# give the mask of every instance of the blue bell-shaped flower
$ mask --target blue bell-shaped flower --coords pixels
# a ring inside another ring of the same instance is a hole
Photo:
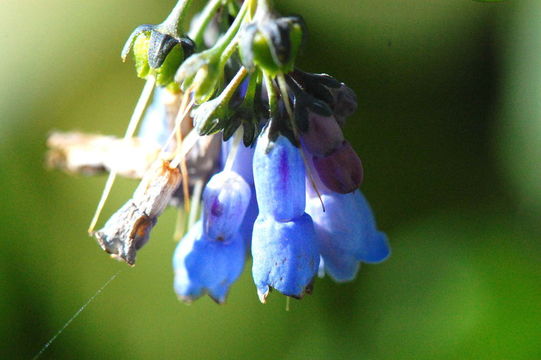
[[[157,87],[155,90],[152,102],[145,112],[138,135],[138,137],[147,142],[151,142],[160,147],[165,145],[174,127],[174,122],[176,114],[174,112],[175,106],[178,102],[179,96],[170,92],[170,91],[165,88]]]
[[[285,295],[300,298],[310,289],[311,283],[317,273],[319,262],[319,256],[313,223],[309,215],[304,214],[290,221],[284,222],[277,221],[270,217],[265,217],[260,214],[254,225],[254,235],[252,241],[252,251],[253,263],[252,272],[254,280],[261,302],[265,303],[271,287]]]
[[[238,233],[226,240],[216,240],[203,233],[202,221],[198,221],[191,229],[177,247],[173,259],[173,265],[175,273],[174,288],[180,299],[187,302],[195,300],[206,293],[217,303],[224,303],[230,286],[240,275],[244,267],[245,253],[244,241]]]
[[[279,136],[273,143],[269,139],[266,131],[258,140],[253,161],[253,170],[257,199],[260,213],[269,214],[275,219],[281,221],[288,221],[303,214],[305,209],[305,173],[304,164],[299,150],[285,136]]]
[[[260,212],[254,226],[252,242],[252,251],[253,263],[252,272],[260,300],[264,303],[272,287],[285,295],[300,298],[310,289],[311,283],[317,272],[320,259],[312,219],[305,212],[306,197],[305,192],[305,169],[299,150],[287,138],[280,136],[273,142],[269,141],[267,132],[257,142],[254,158],[254,178],[257,197]]]
[[[359,262],[375,263],[383,261],[390,255],[390,249],[385,234],[377,230],[375,221],[371,210],[366,200],[358,189],[354,193],[341,194],[328,191],[321,194],[321,200],[314,194],[308,197],[307,206],[307,212],[311,215],[315,225],[315,230],[320,252],[323,259],[325,270],[333,279],[340,282],[354,280],[359,267]],[[325,208],[323,212],[322,200]]]
[[[233,171],[223,171],[213,176],[206,186],[203,195],[203,204],[202,219],[204,232],[211,237],[219,240],[228,238],[238,231],[242,223],[243,218],[249,204],[251,196],[251,191],[249,186],[240,175]]]
[[[231,170],[239,174],[246,182],[250,186],[251,192],[251,198],[240,228],[240,232],[246,244],[247,249],[250,249],[254,223],[257,217],[259,212],[254,184],[253,171],[253,165],[254,147],[246,147],[242,142],[238,144],[235,156],[232,163]],[[227,141],[222,143],[222,155],[221,153],[222,168],[224,167],[231,150],[233,139]]]
[[[230,286],[238,277],[243,269],[246,253],[245,242],[240,233],[240,229],[245,212],[248,207],[251,195],[250,188],[240,175],[232,171],[226,171],[214,175],[206,186],[203,196],[203,210],[202,219],[191,229],[178,246],[175,252],[173,263],[175,271],[175,290],[179,297],[186,301],[192,301],[206,293],[218,303],[224,303]]]

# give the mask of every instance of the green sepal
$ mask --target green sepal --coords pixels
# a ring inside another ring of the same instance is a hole
[[[253,69],[256,65],[271,76],[275,76],[281,73],[287,73],[293,71],[296,57],[303,39],[303,28],[301,19],[293,17],[265,21],[262,23],[254,23],[249,25],[245,28],[240,40],[239,45],[241,59],[243,63],[248,69]]]
[[[136,38],[133,44],[133,52],[137,76],[145,80],[149,74],[150,70],[150,66],[148,62],[148,51],[150,43],[150,32],[144,32],[139,33]]]
[[[136,38],[133,45],[133,51],[137,76],[141,78],[145,79],[150,75],[155,76],[157,85],[164,87],[172,87],[172,89],[178,89],[178,85],[172,85],[176,71],[184,59],[184,51],[181,45],[178,44],[171,48],[160,67],[153,70],[149,64],[148,58],[150,43],[150,32],[141,32]]]
[[[156,69],[150,70],[155,73],[156,81],[159,86],[167,86],[172,83],[174,83],[174,77],[178,68],[184,59],[184,52],[182,47],[177,43],[170,51],[166,57],[163,63],[160,67]]]

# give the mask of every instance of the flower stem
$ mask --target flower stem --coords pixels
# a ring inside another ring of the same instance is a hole
[[[174,35],[178,35],[182,32],[180,28],[184,22],[184,18],[193,0],[179,0],[171,12],[166,19],[160,26],[165,32]]]
[[[230,81],[226,88],[224,89],[220,95],[221,99],[222,98],[220,102],[224,104],[228,103],[231,98],[236,91],[238,87],[242,82],[248,73],[248,70],[243,66],[237,73],[234,78]]]
[[[233,136],[233,138],[230,151],[227,158],[224,168],[224,171],[230,171],[232,168],[234,164],[239,145],[243,136],[243,134],[242,127],[239,127],[235,132]]]
[[[194,29],[190,29],[189,36],[196,44],[196,49],[200,49],[203,44],[203,38],[205,30],[217,11],[223,4],[223,0],[212,0],[207,4],[199,16],[200,16]]]
[[[138,100],[127,129],[124,136],[124,139],[128,139],[132,137],[144,113],[144,111],[151,96],[155,85],[156,80],[154,76],[149,76]],[[89,234],[93,233],[93,232],[106,201],[116,178],[116,171],[112,170],[110,172],[96,210],[88,229]]]
[[[245,1],[239,11],[239,12],[234,21],[225,34],[219,39],[217,43],[213,46],[212,51],[216,53],[221,55],[234,39],[238,32],[242,23],[244,20],[248,9],[249,1]]]

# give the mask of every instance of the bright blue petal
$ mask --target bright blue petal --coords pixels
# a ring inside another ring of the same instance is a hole
[[[174,285],[175,291],[180,298],[186,301],[192,301],[207,293],[218,303],[224,303],[230,286],[240,275],[244,266],[245,256],[244,242],[241,236],[237,233],[227,240],[221,241],[214,240],[203,234],[201,220],[192,227],[192,228],[176,248],[173,260],[173,265],[175,273]]]
[[[349,281],[354,279],[359,269],[358,261],[373,262],[383,261],[389,255],[389,248],[382,232],[377,231],[375,221],[369,206],[359,190],[348,194],[325,193],[320,196],[325,208],[324,212],[321,202],[317,196],[310,196],[307,205],[307,211],[313,218],[318,243],[321,255],[323,259],[326,272],[336,281]]]
[[[250,185],[254,184],[253,175],[253,165],[254,147],[247,147],[241,142],[238,146],[234,161],[233,161],[231,170],[232,170],[242,176],[245,181]],[[222,153],[221,158],[222,168],[224,167],[230,152],[233,143],[233,139],[229,139],[228,141],[222,143]]]
[[[251,198],[251,191],[249,186],[240,175],[232,171],[225,171],[214,175],[210,180],[206,186],[203,195],[203,210],[202,217],[205,234],[214,239],[227,239],[239,230]]]
[[[315,238],[313,223],[309,215],[305,214],[289,222],[279,222],[270,217],[259,216],[254,225],[252,244],[253,265],[252,270],[253,276],[261,301],[264,302],[270,289],[273,288],[285,295],[296,297],[302,297],[306,289],[311,283],[317,272],[319,264],[319,254]]]
[[[358,210],[359,218],[364,220],[360,222],[363,226],[362,231],[362,238],[361,245],[358,252],[356,253],[356,257],[366,263],[378,263],[384,261],[390,256],[391,252],[390,246],[388,242],[387,237],[383,232],[377,231],[376,223],[372,211],[368,202],[359,190],[354,193],[356,200],[355,204],[356,204]]]
[[[278,220],[288,221],[302,215],[305,209],[305,171],[303,161],[299,149],[292,145],[286,137],[279,136],[274,143],[270,143],[265,132],[259,139],[256,146],[253,162],[254,166],[254,180],[260,213],[270,215]]]
[[[239,231],[245,242],[246,248],[250,250],[254,223],[259,213],[259,211],[254,186],[251,186],[251,195],[250,202],[247,209],[245,214],[241,225]]]

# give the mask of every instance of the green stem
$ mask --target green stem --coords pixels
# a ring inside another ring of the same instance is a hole
[[[293,126],[295,133],[294,115],[287,90],[287,83],[283,74],[284,73],[280,73],[277,75],[277,79],[280,92],[287,112],[289,116],[291,121],[291,125]]]
[[[271,118],[275,118],[273,117],[277,114],[278,108],[278,95],[274,86],[273,83],[272,77],[266,72],[263,73],[264,78],[269,101],[269,105]]]
[[[220,95],[221,99],[221,103],[224,104],[228,103],[238,87],[242,82],[248,73],[247,69],[245,67],[241,67],[241,68]]]
[[[238,40],[236,37],[234,40],[230,42],[226,48],[225,48],[220,57],[220,67],[224,67],[226,63],[236,50],[237,50],[238,46]]]
[[[229,28],[227,32],[219,39],[217,43],[213,46],[212,51],[218,55],[222,56],[221,55],[234,39],[238,32],[247,12],[249,2],[245,1],[239,11],[239,13],[232,24]]]
[[[189,37],[194,41],[196,45],[196,49],[202,48],[203,43],[203,39],[204,33],[208,25],[218,10],[223,4],[223,0],[211,0],[205,7],[199,16],[200,16],[194,29],[190,30]]]
[[[250,109],[253,108],[254,100],[256,92],[258,79],[258,73],[257,71],[251,74],[249,81],[245,96],[245,100],[243,102],[243,106],[245,106]]]
[[[174,35],[179,38],[179,35],[182,31],[181,27],[184,21],[184,18],[193,0],[179,0],[169,15],[163,23],[158,26],[170,35]]]

